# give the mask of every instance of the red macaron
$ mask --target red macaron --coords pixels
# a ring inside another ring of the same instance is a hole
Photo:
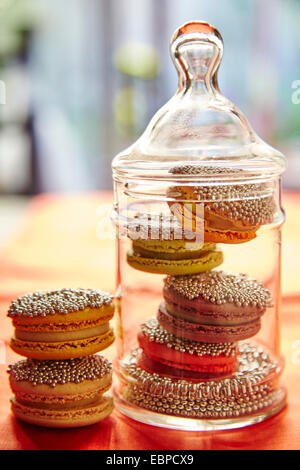
[[[186,340],[171,334],[162,327],[154,317],[143,324],[138,335],[138,342],[144,354],[140,357],[139,365],[147,370],[151,370],[151,372],[162,373],[171,377],[184,377],[198,379],[212,378],[231,374],[235,367],[237,356],[237,348],[235,343],[212,344]]]

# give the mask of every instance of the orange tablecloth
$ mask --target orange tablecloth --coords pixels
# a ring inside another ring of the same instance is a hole
[[[117,410],[102,423],[85,428],[70,430],[50,430],[19,422],[10,414],[9,401],[10,392],[8,387],[6,369],[8,364],[21,359],[6,346],[13,329],[6,315],[7,306],[11,299],[28,291],[49,289],[70,286],[96,287],[114,293],[115,252],[113,241],[109,236],[100,240],[95,227],[107,220],[109,230],[109,215],[113,196],[108,192],[89,194],[60,195],[41,195],[33,199],[29,207],[24,221],[15,237],[11,239],[0,255],[0,340],[0,445],[0,449],[118,449],[126,450],[141,449],[161,450],[166,449],[181,450],[204,449],[300,449],[300,443],[300,324],[299,319],[300,297],[299,267],[300,253],[300,220],[299,215],[300,193],[284,193],[284,204],[287,214],[287,221],[283,229],[283,309],[281,319],[281,343],[286,362],[283,380],[288,390],[288,405],[284,411],[267,421],[241,430],[193,433],[160,429],[138,423],[121,415]],[[111,359],[114,353],[114,345],[104,352]]]

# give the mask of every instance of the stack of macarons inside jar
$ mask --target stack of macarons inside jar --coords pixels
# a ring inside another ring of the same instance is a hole
[[[256,395],[245,391],[245,384],[239,389],[246,370],[253,367],[255,354],[258,358],[261,354],[241,342],[256,335],[261,327],[261,318],[272,303],[271,293],[260,281],[250,278],[246,274],[226,272],[221,269],[223,258],[222,248],[215,243],[245,243],[254,239],[260,226],[271,221],[275,210],[273,196],[260,197],[264,188],[253,185],[219,188],[208,186],[177,186],[170,189],[168,196],[179,202],[174,205],[170,204],[171,214],[160,214],[156,228],[151,217],[139,218],[145,222],[139,226],[139,238],[128,234],[132,241],[126,260],[130,266],[141,271],[166,275],[163,281],[162,299],[155,316],[142,324],[137,336],[139,350],[133,350],[129,360],[122,363],[123,373],[135,378],[134,387],[129,384],[125,391],[126,399],[153,411],[189,417],[214,418],[227,418],[232,416],[232,409],[241,414],[252,412],[259,400]],[[184,201],[210,201],[202,204],[201,219],[203,231],[202,241],[192,239],[189,233],[183,230],[186,217],[190,226],[196,227],[197,203],[193,202],[184,207]],[[223,387],[228,398],[222,398],[216,407],[200,394],[198,402],[189,401],[188,397],[207,386],[205,393],[214,400]],[[267,393],[272,393],[272,387],[262,393],[262,407],[271,398]],[[255,378],[267,374],[258,360]],[[194,167],[177,167],[179,174],[194,171]],[[269,368],[275,367],[271,360],[264,358]],[[215,203],[217,193],[222,202]],[[151,230],[146,222],[152,220]],[[233,394],[236,401],[231,402]],[[249,405],[251,397],[254,404]],[[243,406],[249,404],[248,410]]]
[[[78,427],[93,424],[102,420],[110,414],[113,408],[113,400],[108,392],[112,383],[112,373],[111,364],[104,356],[95,353],[105,350],[114,340],[114,333],[109,323],[114,313],[113,297],[106,293],[93,289],[82,289],[64,288],[58,290],[30,293],[13,300],[7,314],[12,320],[14,332],[9,344],[13,351],[26,358],[9,366],[8,370],[10,386],[13,393],[11,400],[12,411],[17,418],[29,423],[42,426],[59,428]]]
[[[141,325],[141,330],[138,335],[138,341],[143,353],[138,364],[143,368],[175,377],[198,378],[210,378],[224,376],[232,373],[235,367],[237,356],[237,341],[256,335],[260,328],[260,318],[271,302],[270,292],[256,281],[242,274],[232,274],[213,269],[222,264],[224,253],[212,242],[200,242],[174,238],[177,227],[177,218],[160,215],[159,220],[159,239],[140,238],[132,241],[132,246],[127,255],[127,261],[133,268],[148,272],[166,274],[163,287],[163,299],[158,309],[156,318],[152,318]],[[145,227],[138,232],[145,235]],[[168,233],[165,229],[170,224]]]

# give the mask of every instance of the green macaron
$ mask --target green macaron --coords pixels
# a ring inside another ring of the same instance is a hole
[[[181,275],[194,274],[210,270],[222,264],[223,260],[223,255],[222,251],[216,249],[215,243],[192,242],[184,240],[144,240],[140,239],[132,241],[132,247],[127,254],[127,261],[130,266],[141,271],[152,273],[172,275]]]

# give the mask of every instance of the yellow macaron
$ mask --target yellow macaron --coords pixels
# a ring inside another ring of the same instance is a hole
[[[199,273],[205,271],[210,270],[220,265],[223,261],[223,255],[222,251],[216,249],[215,243],[191,242],[184,240],[132,240],[132,247],[127,254],[127,262],[134,268],[143,271],[153,273],[178,275]]]
[[[177,218],[170,213],[148,214],[138,213],[133,219],[128,228],[128,237],[132,240],[132,245],[127,254],[127,261],[130,266],[141,271],[152,273],[173,275],[194,274],[213,269],[223,263],[223,255],[222,251],[218,250],[215,243],[204,243],[200,235],[189,230],[190,227],[181,226]]]
[[[244,243],[255,238],[257,230],[263,225],[272,223],[277,210],[274,195],[267,183],[240,183],[239,178],[245,178],[244,170],[216,166],[188,165],[174,166],[169,172],[178,177],[199,177],[199,181],[195,185],[185,184],[169,187],[167,193],[170,211],[176,216],[182,225],[188,224],[194,227],[198,225],[203,233],[204,241],[209,242],[235,244]],[[211,184],[216,176],[223,178],[219,184]]]
[[[92,289],[65,289],[27,294],[13,301],[9,308],[8,315],[12,320],[15,331],[10,343],[11,348],[17,353],[26,357],[37,359],[66,359],[89,355],[101,351],[110,345],[114,339],[114,334],[109,324],[109,320],[114,316],[114,305],[111,295]]]
[[[64,360],[40,360],[30,359],[22,360],[10,366],[8,370],[10,387],[13,393],[11,400],[12,411],[17,418],[29,423],[41,426],[63,428],[86,426],[100,421],[109,415],[113,409],[113,400],[109,394],[105,394],[111,386],[112,382],[111,364],[103,356],[96,355]]]

